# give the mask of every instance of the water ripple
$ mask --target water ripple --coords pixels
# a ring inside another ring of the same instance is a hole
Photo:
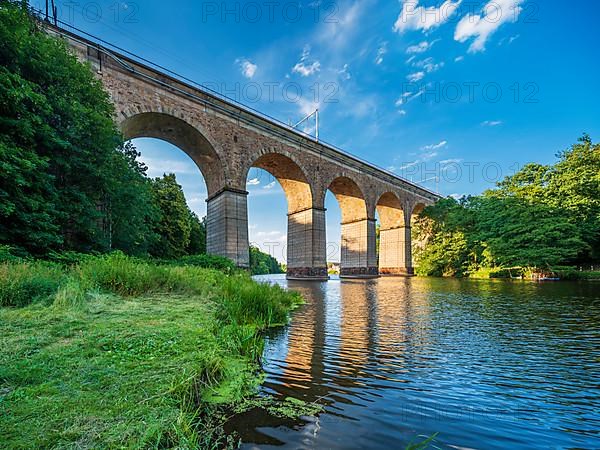
[[[264,357],[266,375],[265,392],[323,403],[326,411],[317,419],[290,424],[263,414],[248,414],[243,438],[245,448],[289,448],[376,449],[401,448],[418,436],[439,433],[436,444],[440,448],[468,449],[519,448],[600,448],[600,285],[592,283],[535,284],[506,282],[391,278],[368,281],[331,281],[327,283],[288,283],[283,279],[272,279],[304,294],[307,304],[295,313],[291,325],[268,336]]]

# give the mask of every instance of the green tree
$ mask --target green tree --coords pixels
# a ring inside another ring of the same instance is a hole
[[[477,260],[472,250],[478,243],[468,241],[468,237],[472,235],[471,219],[468,211],[463,204],[451,198],[441,200],[434,205],[426,208],[417,218],[412,229],[414,246],[414,258],[418,274],[426,276],[463,276],[467,274]]]
[[[123,142],[113,121],[113,107],[99,80],[95,78],[88,66],[81,63],[68,51],[64,42],[45,33],[37,22],[28,15],[25,2],[2,1],[0,10],[0,130],[0,242],[19,247],[35,254],[44,254],[51,250],[109,250],[112,245],[133,252],[143,251],[147,240],[147,214],[141,212],[148,204],[148,188],[143,180],[144,175],[136,173],[131,153],[115,151]]]
[[[498,183],[497,189],[488,191],[484,195],[491,197],[513,197],[525,199],[532,202],[544,202],[548,200],[548,186],[553,176],[552,167],[535,163],[531,163],[526,165],[518,172],[512,176],[508,176],[503,180]]]
[[[159,237],[158,241],[151,247],[151,253],[155,256],[167,259],[175,259],[185,255],[189,245],[192,228],[191,221],[191,213],[186,203],[183,191],[181,187],[177,182],[175,174],[165,174],[163,177],[154,179],[152,183],[154,195],[154,201],[160,212],[160,218],[156,226],[155,230]]]
[[[472,199],[469,208],[475,212],[476,224],[474,231],[474,239],[487,249],[487,261],[483,261],[489,266],[516,266],[546,268],[572,262],[585,247],[577,229],[561,211],[543,204],[529,202],[516,198],[493,198],[480,197]]]
[[[186,249],[186,254],[193,255],[206,254],[206,229],[205,220],[200,220],[195,213],[190,211],[190,240],[188,245]]]
[[[511,197],[526,200],[527,202],[545,205],[555,210],[559,210],[575,228],[586,244],[581,248],[577,260],[587,262],[600,260],[600,145],[594,145],[589,135],[583,135],[576,144],[567,150],[558,154],[559,161],[550,167],[537,164],[529,164],[514,175],[507,178],[498,184],[498,188],[484,193],[489,197],[507,198]]]
[[[130,141],[122,146],[118,152],[114,152],[113,173],[114,177],[107,189],[104,205],[106,212],[106,218],[109,228],[111,248],[121,250],[128,254],[141,256],[146,255],[159,238],[155,231],[160,215],[160,211],[154,200],[152,182],[146,177],[147,167],[137,160],[140,154]]]
[[[261,251],[255,246],[250,246],[250,270],[253,275],[274,274],[278,274],[284,272],[280,263],[272,256]]]
[[[562,209],[568,220],[576,226],[587,245],[580,257],[580,261],[600,261],[600,144],[593,144],[591,139],[588,135],[584,135],[569,149],[558,154],[559,162],[554,166],[553,175],[549,185],[548,205]]]

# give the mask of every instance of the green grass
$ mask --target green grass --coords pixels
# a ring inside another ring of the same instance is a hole
[[[227,275],[218,271],[193,267],[158,266],[119,255],[89,258],[69,268],[43,263],[7,263],[0,265],[0,388],[0,440],[3,448],[73,447],[78,448],[223,448],[235,444],[221,433],[217,404],[233,404],[252,394],[261,380],[257,363],[263,344],[261,330],[285,322],[289,311],[300,298],[279,288],[256,284],[246,274]]]

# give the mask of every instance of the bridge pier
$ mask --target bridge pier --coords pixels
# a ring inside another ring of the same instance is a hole
[[[412,263],[411,234],[411,226],[401,226],[387,229],[380,229],[379,268],[379,272],[383,275],[401,275],[410,276],[414,275],[414,269]]]
[[[373,219],[366,218],[343,223],[342,225],[340,277],[345,278],[376,278],[379,274],[377,265],[376,242],[376,221]]]
[[[312,280],[328,280],[326,257],[326,242],[325,209],[313,207],[288,214],[287,272],[287,279]]]
[[[243,268],[249,268],[249,247],[247,201],[248,192],[225,187],[207,200],[207,220],[206,224],[207,240],[207,253],[226,257],[234,261],[237,266]]]

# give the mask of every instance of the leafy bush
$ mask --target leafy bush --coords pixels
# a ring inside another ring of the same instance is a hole
[[[1,245],[0,243],[0,263],[11,262],[18,262],[22,259],[14,255],[14,251],[12,247],[7,245]]]
[[[47,263],[37,262],[33,263],[8,263],[0,264],[0,306],[22,307],[37,301],[46,299],[55,293],[63,281],[65,277],[59,266]]]
[[[66,251],[64,252],[50,252],[47,257],[48,260],[65,266],[73,266],[85,261],[95,256],[93,255],[71,251]]]
[[[201,254],[199,255],[192,255],[183,257],[177,260],[175,264],[205,268],[216,269],[228,273],[232,273],[236,267],[232,260],[224,257],[213,255]]]

